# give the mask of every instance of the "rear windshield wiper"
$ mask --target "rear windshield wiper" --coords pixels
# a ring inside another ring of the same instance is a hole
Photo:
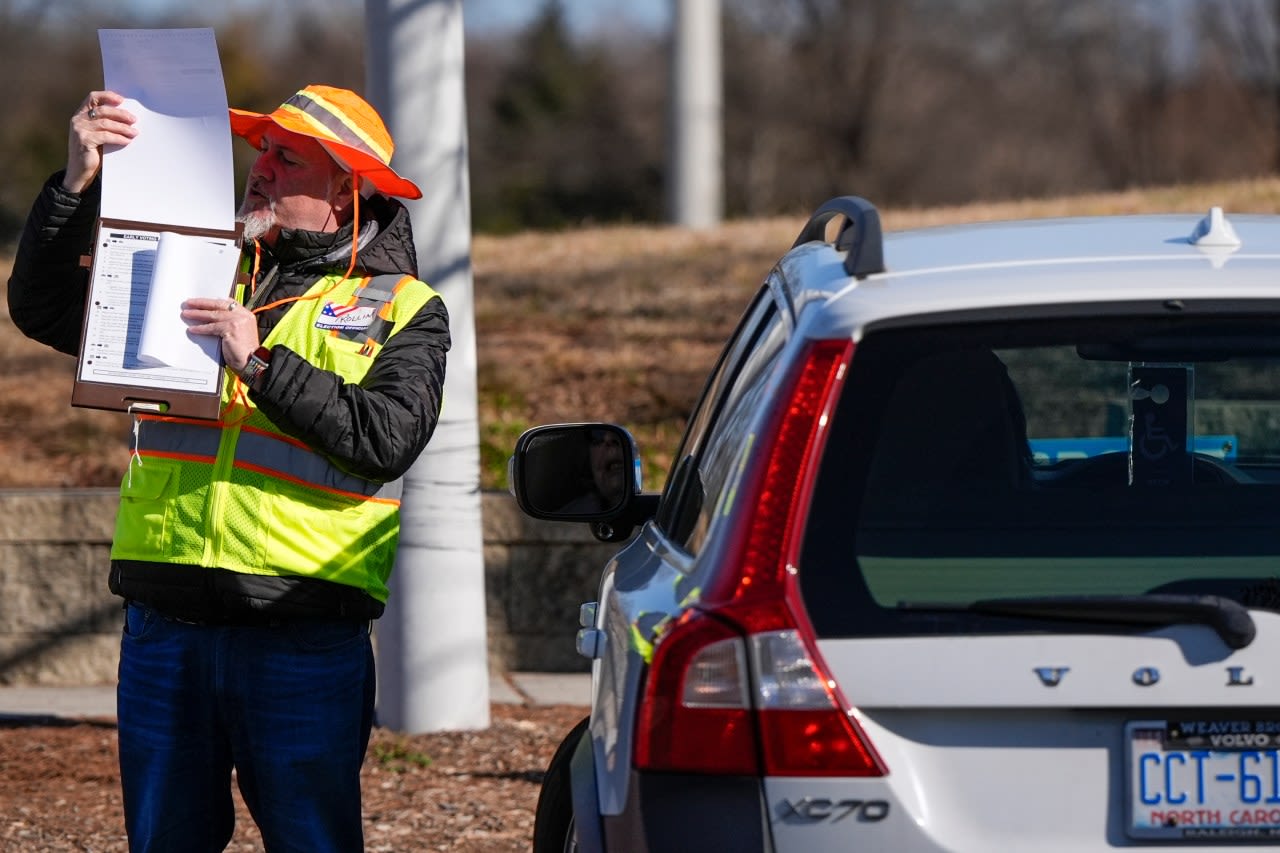
[[[992,615],[1125,624],[1162,626],[1183,623],[1205,624],[1213,628],[1229,648],[1240,649],[1250,645],[1256,634],[1256,628],[1247,608],[1234,600],[1212,595],[1151,594],[1147,595],[1089,595],[983,599],[968,603],[937,603],[904,601],[897,604],[900,610],[931,612],[968,612]]]

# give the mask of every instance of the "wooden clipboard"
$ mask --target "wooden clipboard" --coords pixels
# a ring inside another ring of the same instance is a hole
[[[105,255],[106,240],[125,232],[155,233],[169,232],[232,241],[238,252],[242,242],[242,223],[230,231],[106,218],[100,218],[96,227],[92,254],[81,258],[81,265],[90,269],[83,326],[71,401],[72,406],[138,413],[216,420],[220,413],[221,392],[225,377],[221,364],[208,376],[201,377],[198,390],[191,390],[181,381],[169,381],[140,372],[131,377],[129,365],[109,363],[104,369],[94,368],[94,358],[101,367],[104,363],[98,354],[109,347],[100,341],[89,339],[109,323],[100,312],[119,311],[122,303],[118,294],[109,300],[103,298],[107,286],[99,266]],[[227,283],[226,293],[229,297],[240,278],[238,262],[236,272]],[[133,319],[125,318],[126,330]],[[136,289],[132,282],[127,286],[132,292]],[[123,348],[125,337],[116,342]]]

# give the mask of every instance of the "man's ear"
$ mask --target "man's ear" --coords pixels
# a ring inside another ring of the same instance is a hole
[[[331,204],[336,209],[343,209],[352,203],[354,195],[353,188],[354,184],[353,175],[344,171],[338,173],[335,180],[331,184]]]

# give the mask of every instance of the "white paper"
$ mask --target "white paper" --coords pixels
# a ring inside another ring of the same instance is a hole
[[[192,296],[228,297],[234,281],[240,253],[232,236],[193,236],[182,232],[189,228],[231,233],[235,208],[230,126],[222,75],[212,29],[182,30],[99,30],[105,85],[127,98],[124,105],[138,117],[138,135],[126,146],[109,147],[104,153],[101,225],[97,240],[78,376],[79,381],[152,389],[162,401],[166,391],[218,395],[223,381],[219,338],[191,335],[181,316],[181,303]]]
[[[144,363],[138,356],[144,322],[149,319],[161,321],[168,339],[191,337],[176,310],[170,318],[166,310],[158,310],[153,319],[147,316],[148,298],[161,239],[161,232],[132,228],[112,228],[103,226],[95,250],[95,260],[91,292],[94,302],[87,314],[78,378],[82,381],[204,393],[218,393],[221,389],[220,353],[215,348],[213,360],[194,361],[195,367],[173,365],[155,366]],[[221,290],[213,295],[224,296],[230,291],[235,262],[222,271]],[[184,279],[176,279],[180,288]]]
[[[107,146],[104,152],[101,216],[108,218],[226,230],[234,228],[235,195],[232,141],[224,82],[213,29],[99,30],[105,87],[126,97],[123,106],[135,114],[137,134],[127,146]]]
[[[195,335],[185,332],[180,314],[182,302],[191,297],[227,298],[240,253],[233,241],[171,232],[160,232],[138,341],[137,360],[146,366],[164,366],[187,370],[215,369],[220,366],[220,337],[207,335]]]

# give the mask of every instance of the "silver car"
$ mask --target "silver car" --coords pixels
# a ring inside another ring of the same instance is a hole
[[[529,516],[590,524],[597,537],[621,545],[602,573],[597,602],[584,605],[577,648],[593,662],[591,716],[568,736],[548,767],[537,815],[535,851],[836,851],[976,851],[1228,850],[1280,842],[1280,217],[1223,214],[1104,217],[977,224],[883,234],[877,210],[862,198],[840,197],[819,208],[761,286],[708,378],[660,496],[640,490],[639,453],[625,428],[599,422],[536,427],[520,438],[511,461],[511,490]]]

